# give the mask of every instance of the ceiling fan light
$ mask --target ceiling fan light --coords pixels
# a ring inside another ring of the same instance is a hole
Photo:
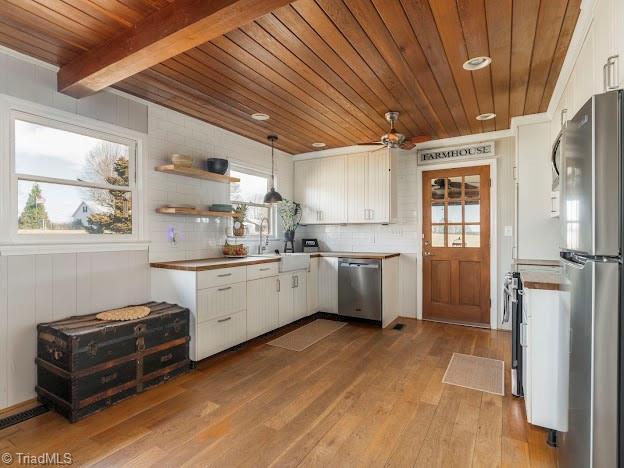
[[[324,148],[326,145],[326,143],[320,142],[315,142],[311,144],[312,147],[317,148]]]
[[[484,56],[475,57],[468,60],[463,64],[463,68],[469,71],[473,71],[485,68],[491,64],[492,60],[490,57]]]

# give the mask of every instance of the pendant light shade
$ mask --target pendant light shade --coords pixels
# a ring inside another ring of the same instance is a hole
[[[280,193],[275,190],[275,186],[274,167],[274,143],[278,139],[277,135],[270,135],[266,138],[271,142],[271,157],[272,161],[271,182],[271,187],[269,191],[265,194],[264,199],[264,203],[271,204],[282,201],[283,199]]]

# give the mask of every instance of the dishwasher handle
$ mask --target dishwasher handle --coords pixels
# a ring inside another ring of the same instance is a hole
[[[345,268],[359,268],[378,269],[379,265],[375,263],[376,264],[370,263],[362,263],[348,262],[344,262],[339,265],[340,267]]]

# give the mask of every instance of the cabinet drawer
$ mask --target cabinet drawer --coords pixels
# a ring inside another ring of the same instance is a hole
[[[200,323],[219,317],[235,313],[246,309],[246,282],[237,283],[199,290],[198,293],[197,322]]]
[[[198,351],[197,360],[202,359],[241,343],[246,340],[246,312],[242,311],[237,313],[205,322],[198,325],[197,329]]]
[[[197,289],[203,289],[246,281],[246,269],[245,265],[240,267],[235,267],[203,271],[197,272]]]
[[[278,275],[278,268],[279,262],[275,262],[271,263],[267,263],[252,265],[247,266],[247,281]]]

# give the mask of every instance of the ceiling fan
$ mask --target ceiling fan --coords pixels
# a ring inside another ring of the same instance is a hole
[[[408,137],[396,131],[395,127],[395,123],[398,119],[400,113],[396,111],[390,111],[385,114],[385,119],[389,122],[390,126],[389,132],[383,135],[379,141],[362,143],[358,143],[358,145],[367,146],[372,146],[383,145],[392,148],[399,148],[407,150],[412,149],[416,144],[431,140],[430,136],[423,135]]]

